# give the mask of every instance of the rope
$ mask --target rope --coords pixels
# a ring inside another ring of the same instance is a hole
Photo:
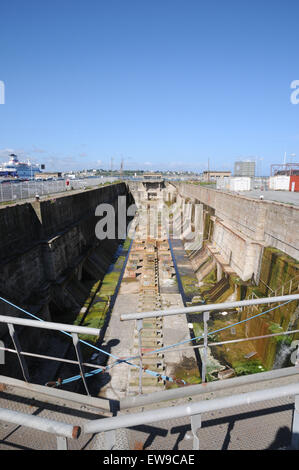
[[[0,300],[1,300],[26,314],[32,317],[41,322],[46,322],[33,314],[12,303],[0,296]],[[86,341],[79,339],[80,342],[89,346],[95,349],[116,359],[120,359],[116,356],[114,356],[114,355],[102,350],[91,344],[86,342]],[[60,332],[72,338],[72,335],[69,333],[62,330],[57,330]]]
[[[293,301],[294,300],[289,300],[284,303],[265,311],[246,319],[238,322],[234,324],[221,328],[217,330],[211,331],[206,334],[209,336],[219,332],[233,327],[251,320],[255,318],[266,314],[289,303]],[[153,351],[146,352],[142,355],[148,355],[164,351],[173,347],[179,346],[179,345],[191,342],[195,340],[199,340],[204,338],[204,334],[200,336],[196,337],[176,343],[172,345],[161,348]],[[127,358],[129,360],[137,358],[134,356],[135,357],[131,357]]]
[[[106,355],[116,359],[116,363],[112,365],[116,365],[119,363],[125,363],[133,367],[140,369],[142,367],[139,365],[133,364],[126,359],[122,359],[108,352],[101,349],[96,346],[85,341],[86,340],[79,339],[80,342]],[[13,307],[32,317],[41,322],[46,322],[33,314],[14,304],[0,296],[0,300],[1,300]],[[148,374],[154,376],[158,378],[163,378],[163,380],[173,381],[172,377],[165,376],[154,371],[147,369],[142,368],[143,371]],[[96,369],[84,374],[85,378],[86,377],[92,376],[107,369],[113,366],[107,366],[100,369]],[[69,383],[75,380],[79,380],[81,377],[81,375],[60,381],[59,384]],[[57,330],[62,333],[72,338],[71,334],[62,330]],[[183,381],[184,385],[186,383]]]
[[[265,311],[244,320],[240,321],[236,323],[207,333],[208,336],[227,329],[233,327],[251,320],[257,317],[264,315],[293,301],[294,300],[289,300],[284,303]],[[143,356],[146,355],[155,354],[159,352],[164,351],[177,346],[194,341],[195,340],[203,339],[204,335],[196,337],[176,343],[172,345],[157,349],[143,354]],[[142,369],[146,372],[151,372],[151,373],[159,376],[165,380],[174,381],[171,377],[164,376],[155,372],[150,371]],[[126,361],[139,358],[139,356],[131,356],[126,359]],[[76,378],[72,377],[69,379],[65,379],[69,381],[77,380],[82,376],[76,376]],[[90,372],[89,374],[97,373],[98,369],[97,369]],[[140,368],[137,364],[133,366]],[[108,366],[106,369],[110,368],[112,366]],[[61,383],[69,383],[64,381]],[[125,360],[122,362],[126,362]],[[184,384],[186,384],[183,380]],[[84,375],[87,376],[89,375]]]
[[[144,372],[148,374],[164,380],[173,382],[177,381],[172,378],[144,368],[139,365],[134,364],[128,361],[139,358],[139,356],[133,356],[123,359],[117,357],[83,340],[79,339],[80,342],[117,360],[115,363],[100,369],[96,369],[84,374],[84,377],[89,377],[109,369],[118,364],[125,363],[131,366],[139,369],[141,368]],[[219,332],[246,322],[266,314],[293,301],[294,300],[289,300],[284,303],[279,305],[246,319],[216,330],[206,333],[209,336]],[[203,339],[205,335],[200,335],[200,336],[172,344],[173,345],[168,346],[144,353],[143,355],[155,354],[183,344],[193,342],[193,341]],[[1,297],[0,300],[1,300],[36,319],[42,322],[45,322],[43,320]],[[68,383],[82,379],[81,375],[78,375],[56,382],[59,385]],[[72,338],[71,334],[62,330],[58,330],[62,333]],[[185,385],[187,383],[182,380]]]

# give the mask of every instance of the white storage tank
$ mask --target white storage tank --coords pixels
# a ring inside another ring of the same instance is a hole
[[[271,176],[269,179],[269,190],[273,190],[274,188],[274,178],[276,177]]]
[[[222,177],[224,178],[217,178],[216,183],[216,189],[221,190],[229,190],[230,186],[230,178],[226,177]]]
[[[249,177],[235,177],[230,179],[230,191],[250,191],[251,189],[251,178]]]
[[[270,176],[269,185],[269,189],[274,190],[284,190],[289,191],[290,183],[290,176],[284,175],[279,175],[271,177]]]

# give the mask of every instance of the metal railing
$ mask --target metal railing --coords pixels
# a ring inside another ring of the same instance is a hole
[[[299,300],[299,293],[287,296],[273,297],[232,302],[227,302],[219,304],[211,304],[198,306],[148,312],[143,312],[121,315],[121,320],[137,320],[139,351],[137,356],[133,356],[126,359],[110,355],[116,359],[116,365],[124,362],[131,366],[136,367],[140,369],[140,380],[144,371],[164,380],[173,380],[172,378],[149,370],[143,367],[143,358],[150,354],[170,352],[176,351],[175,347],[185,345],[190,349],[201,348],[203,351],[201,377],[202,382],[206,382],[206,377],[207,351],[209,346],[215,346],[228,343],[234,343],[264,338],[269,336],[279,336],[283,334],[294,334],[298,332],[297,330],[275,333],[253,338],[244,338],[221,342],[208,343],[208,336],[224,329],[233,327],[238,324],[247,322],[260,315],[264,315],[268,311],[263,311],[257,315],[252,316],[236,323],[212,332],[208,330],[208,323],[211,312],[240,308],[250,305],[259,305],[283,302],[288,303],[295,300]],[[87,377],[103,370],[103,366],[83,362],[80,347],[80,340],[77,334],[83,334],[99,336],[101,330],[93,328],[50,322],[45,322],[30,314],[36,320],[30,320],[17,317],[6,316],[0,315],[0,323],[7,324],[9,333],[15,349],[8,348],[0,345],[0,351],[6,351],[17,354],[24,379],[27,383],[30,381],[28,369],[26,361],[26,357],[32,357],[78,365],[80,371],[80,375],[63,381],[62,383],[81,378],[83,382],[87,395],[90,395],[86,380]],[[141,337],[143,326],[143,319],[190,313],[203,314],[204,332],[199,338],[190,338],[175,344],[150,351],[144,353],[141,347]],[[72,338],[77,358],[77,361],[61,358],[22,351],[18,336],[14,326],[18,325],[57,331],[64,333]],[[193,340],[203,339],[203,344],[199,345],[191,344]],[[89,373],[85,373],[84,367],[91,367],[94,369]],[[132,363],[132,359],[138,359],[139,365]],[[54,382],[52,386],[60,386],[61,382]],[[282,304],[269,310],[271,311],[282,306]],[[12,304],[10,304],[26,313],[29,313]],[[142,394],[141,386],[138,393]],[[93,346],[83,340],[83,343]],[[179,351],[184,350],[180,347]]]
[[[102,369],[102,367],[83,362],[78,334],[97,336],[98,337],[100,333],[100,329],[65,324],[59,323],[25,319],[17,317],[8,316],[4,315],[0,315],[0,323],[3,323],[7,324],[9,333],[15,349],[0,346],[0,350],[1,350],[16,354],[20,365],[23,377],[26,382],[30,382],[30,378],[28,368],[26,361],[26,357],[32,357],[54,361],[78,365],[80,373],[87,395],[90,395],[86,381],[84,368],[87,367]],[[77,361],[61,358],[22,351],[18,335],[15,329],[15,325],[62,332],[68,335],[72,338],[76,354]]]
[[[122,399],[120,403],[120,410],[127,410],[131,408],[138,408],[163,402],[167,402],[184,398],[188,398],[195,396],[199,397],[200,395],[210,393],[215,394],[219,391],[221,391],[228,389],[233,389],[237,387],[246,387],[246,392],[249,386],[253,385],[255,386],[263,382],[279,380],[293,377],[298,381],[297,376],[299,379],[299,366],[292,366],[281,369],[277,369],[269,371],[229,378],[222,380],[218,380],[202,384],[188,385],[188,387],[181,387],[158,391],[142,395],[128,396]]]
[[[293,292],[297,290],[299,290],[299,275],[297,275],[290,279],[283,284],[279,287],[275,289],[273,289],[269,286],[261,279],[260,280],[261,283],[271,292],[269,296],[285,295],[289,294],[289,295]],[[258,297],[255,293],[255,297],[258,298]]]
[[[294,411],[291,448],[298,448],[299,444],[299,383],[279,387],[272,388],[229,396],[227,397],[210,400],[204,400],[193,403],[156,409],[133,414],[127,414],[115,417],[90,421],[84,425],[83,429],[85,434],[91,434],[105,432],[108,449],[113,449],[116,440],[115,433],[117,429],[149,424],[156,422],[166,421],[172,419],[186,417],[191,417],[191,428],[193,436],[193,450],[199,450],[200,442],[197,433],[201,426],[203,413],[256,403],[268,400],[291,396],[295,396],[295,409]]]
[[[15,349],[1,347],[0,349],[17,354],[25,382],[30,381],[26,361],[27,356],[50,360],[55,360],[68,363],[77,364],[88,396],[86,400],[94,400],[89,394],[84,367],[101,368],[103,367],[83,362],[80,350],[78,334],[99,335],[100,329],[33,320],[1,315],[0,323],[6,323]],[[295,396],[295,409],[294,413],[292,447],[299,448],[299,383],[281,387],[234,395],[224,398],[199,402],[173,407],[161,408],[140,413],[122,415],[111,418],[90,421],[86,423],[83,429],[84,434],[105,432],[109,450],[114,447],[116,438],[115,429],[123,428],[181,417],[191,417],[191,427],[193,435],[193,449],[199,449],[199,441],[197,433],[201,426],[201,414],[210,411],[248,404],[288,396]],[[30,353],[22,351],[15,326],[30,327],[63,332],[72,338],[77,356],[77,361]],[[217,389],[237,386],[243,383],[251,383],[299,374],[299,366],[275,371],[235,378],[230,380],[209,383],[204,385],[192,386],[134,397],[127,397],[119,408],[135,406],[142,404],[156,403],[168,399],[170,393],[173,398],[185,397],[209,391],[209,387]],[[191,313],[202,313],[205,326],[203,337],[204,341],[201,347],[206,350],[209,345],[207,322],[211,312],[240,308],[250,305],[265,305],[269,303],[299,301],[299,294],[291,295],[222,303],[175,309],[121,315],[121,320],[137,320],[140,326],[143,319],[148,318]],[[0,420],[7,421],[52,433],[57,436],[57,447],[64,450],[67,446],[67,438],[77,438],[79,433],[79,427],[64,424],[30,415],[0,409]],[[204,367],[202,381],[206,380]],[[143,355],[141,351],[141,367]],[[299,354],[297,350],[297,361],[299,358]],[[191,338],[185,341],[191,342]]]
[[[287,281],[281,286],[273,291],[272,289],[272,292],[273,296],[280,295],[290,294],[295,291],[298,290],[299,290],[299,275],[298,275]]]
[[[4,202],[21,200],[34,198],[38,195],[39,197],[46,196],[57,193],[62,193],[71,190],[82,190],[110,182],[116,181],[117,177],[105,177],[101,178],[89,178],[69,180],[69,185],[66,184],[66,180],[61,180],[45,181],[33,180],[21,182],[6,182],[0,184],[0,203]]]
[[[201,347],[203,349],[201,377],[202,382],[206,382],[207,362],[208,346],[209,348],[208,337],[211,333],[208,329],[208,322],[210,318],[210,313],[214,311],[222,311],[250,306],[263,305],[275,303],[284,302],[283,305],[295,300],[299,300],[299,294],[293,294],[293,295],[259,298],[240,301],[219,303],[217,304],[206,304],[201,306],[187,307],[183,307],[174,309],[146,312],[142,312],[127,314],[122,314],[120,318],[123,321],[137,320],[138,341],[141,345],[141,334],[143,326],[143,319],[148,318],[154,318],[181,314],[202,313],[203,317],[204,330],[202,335],[203,343]],[[152,353],[148,352],[145,355],[139,347],[139,352],[140,368],[142,368],[142,360],[144,356]],[[170,353],[175,350],[170,347],[165,347],[152,352],[161,352],[165,353],[168,349]],[[192,342],[190,338],[174,345],[175,346]],[[256,317],[257,315],[252,316],[240,322],[236,324],[247,322]],[[225,344],[225,342],[218,342],[217,345]],[[228,328],[235,326],[234,324],[225,327]],[[295,332],[285,332],[285,334],[292,334]],[[224,329],[213,331],[213,334]],[[231,343],[240,341],[238,340],[232,340]],[[262,315],[268,312],[262,312],[258,315]],[[246,338],[243,340],[249,340],[252,338]],[[264,335],[264,337],[271,336],[273,335]],[[260,339],[258,336],[254,339]]]
[[[275,303],[288,301],[299,300],[299,294],[293,294],[291,295],[281,296],[252,299],[239,301],[235,301],[211,304],[204,304],[199,306],[187,307],[183,307],[175,309],[161,310],[145,312],[139,312],[127,314],[123,314],[119,317],[122,321],[135,320],[158,317],[176,315],[181,314],[202,313],[206,311],[221,311],[229,309],[234,309],[238,307],[242,308],[243,307],[253,305],[265,305],[269,303]]]
[[[81,430],[80,426],[75,426],[61,422],[55,421],[29,414],[18,412],[11,410],[0,408],[0,420],[20,426],[28,427],[35,430],[46,432],[52,434],[56,435],[57,445],[57,450],[67,450],[67,439],[78,439]]]
[[[279,295],[283,296],[284,295],[290,295],[298,291],[299,293],[299,275],[297,275],[287,281],[279,287],[275,289],[273,289],[266,283],[261,279],[260,280],[261,283],[270,291],[269,296],[270,297],[275,297]],[[255,292],[251,292],[251,293],[248,298],[249,299],[256,299],[260,298]],[[256,305],[255,305],[251,307],[251,310],[257,308]]]
[[[257,391],[233,393],[225,397],[208,400],[203,399],[198,401],[181,405],[154,409],[137,413],[124,414],[113,417],[89,420],[81,427],[40,417],[33,415],[0,408],[0,420],[22,426],[56,435],[58,450],[67,450],[67,439],[78,439],[80,434],[85,437],[91,434],[96,435],[104,432],[105,439],[104,450],[112,450],[117,442],[117,437],[116,433],[119,429],[130,428],[140,425],[144,425],[158,422],[162,423],[177,418],[190,418],[193,437],[193,450],[200,450],[200,441],[198,433],[202,423],[202,414],[215,411],[242,406],[246,406],[269,400],[294,397],[294,409],[292,423],[292,432],[291,447],[299,450],[299,381],[278,387],[266,387]],[[189,392],[188,396],[196,395],[213,392],[224,389],[228,389],[242,385],[254,384],[280,378],[285,378],[299,373],[299,369],[294,367],[283,370],[278,370],[259,374],[255,376],[245,376],[209,384],[204,386],[198,385],[188,387]],[[160,402],[160,396],[167,394],[167,399],[176,399],[184,396],[181,389],[155,393],[142,397],[131,397],[137,400],[134,406],[146,405]]]

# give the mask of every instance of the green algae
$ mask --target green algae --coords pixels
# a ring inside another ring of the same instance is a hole
[[[217,280],[217,268],[214,266],[212,266],[210,271],[209,272],[202,280],[202,284],[199,288],[199,290],[200,294],[204,296],[211,288],[212,287],[216,284]]]
[[[128,251],[131,243],[131,240],[128,236],[123,245],[123,249],[124,251]]]
[[[295,278],[299,279],[299,262],[274,247],[266,247],[263,253],[260,276],[261,280],[257,286],[251,280],[244,282],[236,275],[229,275],[229,286],[223,293],[219,288],[219,295],[217,295],[217,273],[215,267],[205,276],[199,289],[201,296],[209,303],[209,293],[213,292],[217,303],[223,302],[234,292],[237,300],[254,297],[265,297],[271,295],[286,295],[295,291],[299,283],[291,285],[290,281]],[[299,338],[299,333],[290,335],[282,335],[226,345],[218,346],[213,348],[213,353],[221,361],[234,369],[237,375],[241,375],[259,372],[272,369],[277,354],[281,343],[291,344],[293,340]],[[228,328],[216,334],[216,341],[227,341],[240,338],[260,336],[299,328],[299,317],[297,308],[299,302],[292,302],[245,323],[234,327],[235,334]],[[256,314],[260,312],[269,310],[273,305],[255,308],[247,308],[239,311],[232,316],[221,319],[217,315],[217,320],[212,318],[209,322],[209,331],[229,326]],[[203,322],[193,322],[193,330],[196,337],[202,335],[203,329]],[[248,359],[244,357],[254,351],[254,357]],[[204,261],[198,271],[206,266]],[[209,217],[206,213],[206,223],[208,224]]]
[[[100,291],[100,295],[106,295],[111,296],[113,295],[120,276],[120,271],[112,271],[104,277]]]
[[[175,366],[171,374],[174,380],[183,381],[187,384],[197,384],[201,383],[201,379],[200,375],[195,358],[189,357],[184,356],[179,364]],[[183,384],[178,384],[174,382],[166,382],[166,389],[173,388],[177,388]]]
[[[198,280],[195,275],[196,274],[191,274],[189,275],[181,275],[180,278],[183,288],[185,294],[188,296],[192,294],[194,295],[195,294],[199,292]]]
[[[127,239],[124,243],[121,255],[119,256],[114,264],[113,269],[105,275],[103,279],[94,283],[90,291],[90,293],[84,304],[84,308],[82,309],[75,322],[75,324],[100,329],[104,326],[105,320],[110,307],[111,299],[115,292],[126,257],[122,254],[130,245],[130,239]],[[80,339],[94,343],[97,341],[97,337],[89,335],[80,335]]]
[[[264,372],[267,370],[263,365],[260,360],[256,359],[253,360],[252,360],[237,362],[237,361],[232,364],[233,367],[237,376],[253,374],[257,373]]]

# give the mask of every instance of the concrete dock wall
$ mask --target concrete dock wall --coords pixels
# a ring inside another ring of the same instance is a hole
[[[258,281],[261,256],[265,246],[273,246],[299,261],[299,208],[294,206],[275,202],[255,200],[242,196],[228,193],[196,185],[182,183],[176,185],[180,195],[184,198],[188,198],[196,202],[201,203],[213,209],[215,214],[213,234],[211,240],[212,244],[216,247],[226,263],[244,280],[249,280],[253,275]]]
[[[81,192],[68,194],[64,196],[37,202],[21,204],[0,209],[0,294],[4,297],[19,304],[36,305],[48,304],[51,300],[51,286],[56,283],[63,284],[63,279],[68,278],[80,268],[93,249],[99,246],[101,242],[95,235],[95,226],[100,218],[95,216],[95,208],[103,202],[112,204],[115,208],[117,218],[117,206],[118,196],[126,196],[128,205],[131,201],[131,197],[125,184],[121,183]],[[6,309],[4,305],[0,303],[0,312],[5,314]]]

